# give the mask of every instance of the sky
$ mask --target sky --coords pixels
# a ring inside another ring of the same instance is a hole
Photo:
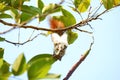
[[[102,18],[102,20],[96,20],[90,23],[93,28],[94,32],[93,34],[95,39],[94,44],[90,53],[84,61],[76,70],[72,75],[69,80],[120,80],[120,41],[120,37],[119,35],[120,31],[120,27],[119,23],[120,19],[119,14],[120,16],[120,7],[108,11],[110,12],[104,14],[99,18]],[[34,56],[38,54],[45,53],[52,53],[53,51],[53,44],[51,40],[50,36],[46,37],[41,35],[31,42],[28,43],[20,46],[19,47],[5,42],[0,42],[0,47],[5,48],[5,52],[4,56],[5,60],[12,64],[16,58],[20,53],[24,53],[27,60],[27,61],[31,59]],[[53,73],[61,74],[61,80],[65,77],[67,73],[75,63],[76,62],[80,59],[81,55],[89,48],[90,43],[92,40],[90,35],[86,33],[84,33],[78,32],[79,36],[77,40],[71,45],[68,46],[65,56],[63,57],[61,61],[58,61],[54,64],[53,64],[51,69],[50,72]],[[29,29],[20,29],[20,41],[25,41],[23,40],[28,39],[33,30]],[[18,29],[16,29],[16,30],[4,35],[0,35],[0,36],[4,36],[7,40],[8,39],[15,41],[17,40],[18,33]],[[48,28],[49,26],[47,19],[45,22],[41,22],[41,24],[40,25],[35,23],[36,21],[31,22],[30,24],[37,26],[44,26]],[[14,78],[11,77],[9,80],[27,80],[26,75],[27,74]],[[35,31],[34,35],[42,31]],[[0,30],[1,32],[1,27],[5,25],[0,24]],[[78,17],[76,16],[75,16],[76,18]]]

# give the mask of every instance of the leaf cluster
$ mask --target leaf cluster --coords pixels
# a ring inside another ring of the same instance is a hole
[[[48,73],[48,72],[50,69],[53,63],[56,62],[56,58],[55,60],[51,54],[46,54],[48,53],[44,54],[40,54],[35,56],[27,62],[26,61],[26,57],[25,59],[24,53],[22,53],[18,56],[13,64],[14,65],[10,65],[7,61],[4,60],[4,49],[2,48],[0,48],[0,80],[8,80],[9,77],[13,74],[14,76],[18,76],[22,74],[26,71],[27,71],[28,77],[29,80],[35,80],[39,79],[39,80],[44,78],[49,79],[47,78],[51,79],[50,78],[54,80],[55,79],[59,78],[61,76],[57,74]],[[10,68],[11,67],[13,68]]]
[[[41,0],[37,0],[37,6],[35,6],[24,4],[29,1],[31,0],[0,0],[0,19],[4,19],[9,18],[14,20],[18,25],[19,26],[25,25],[29,23],[31,21],[35,19],[35,18],[39,20],[39,22],[43,21],[48,15],[58,12],[60,12],[63,14],[60,16],[52,16],[55,18],[63,22],[66,28],[67,27],[71,26],[75,24],[76,24],[76,20],[73,14],[67,10],[63,8],[65,7],[60,4],[50,3],[49,5],[45,5],[43,1]],[[91,0],[74,0],[73,2],[73,6],[70,6],[73,10],[74,11],[80,14],[86,12],[90,6],[90,4]],[[120,5],[120,0],[101,0],[101,2],[107,10],[108,10],[114,7],[115,6],[116,6]],[[78,35],[75,31],[74,33],[73,30],[69,30],[68,32],[67,30],[68,36],[68,43],[71,44],[77,39]],[[7,11],[11,11],[12,13],[13,14],[9,14],[5,12]]]
[[[65,9],[63,5],[59,4],[51,3],[47,5],[46,6],[42,0],[37,0],[37,6],[32,6],[25,3],[31,1],[29,0],[0,0],[0,20],[8,19],[12,20],[17,24],[13,25],[8,23],[11,26],[18,26],[19,28],[26,25],[31,21],[35,19],[38,19],[39,22],[44,21],[47,16],[56,13],[62,13],[62,15],[54,16],[52,17],[64,23],[66,30],[65,30],[68,36],[68,41],[69,45],[74,43],[75,41],[78,37],[78,33],[73,30],[72,28],[68,30],[66,29],[69,28],[71,26],[76,24],[76,19],[72,13],[66,9]],[[11,75],[18,76],[22,74],[26,71],[27,71],[28,78],[29,80],[33,80],[49,78],[53,79],[60,78],[60,75],[56,74],[53,74],[49,73],[49,71],[52,65],[57,61],[51,54],[45,53],[40,54],[35,56],[27,62],[24,53],[21,53],[16,59],[12,65],[4,59],[4,49],[2,48],[0,48],[0,80],[8,80],[8,79]],[[68,6],[75,12],[79,13],[80,16],[81,14],[82,13],[87,12],[90,7],[91,1],[92,0],[73,0],[72,6]],[[116,6],[119,6],[120,4],[120,0],[101,0],[101,2],[99,3],[103,4],[104,8],[107,10],[108,10]],[[6,41],[6,39],[2,37],[0,37],[0,42]],[[86,53],[84,58],[87,56],[90,50],[89,49]],[[2,23],[7,25],[7,22],[6,23]],[[44,29],[42,28],[42,30],[46,30]],[[83,22],[80,23],[84,23],[84,20]],[[80,26],[79,23],[78,26]],[[79,29],[78,29],[79,31],[81,30]],[[11,15],[10,13],[11,11]],[[88,18],[87,20],[89,20]],[[26,28],[25,26],[24,28]],[[85,32],[84,30],[83,32]],[[89,19],[89,16],[88,17]],[[35,30],[35,27],[34,28]]]

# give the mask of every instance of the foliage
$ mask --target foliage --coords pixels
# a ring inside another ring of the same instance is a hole
[[[1,37],[0,38],[0,42],[4,41],[6,39]]]
[[[54,74],[49,73],[48,75],[49,68],[50,69],[52,64],[57,60],[53,58],[51,54],[43,54],[37,55],[31,59],[26,63],[26,61],[25,57],[23,53],[19,55],[12,66],[12,70],[13,71],[9,71],[11,68],[10,69],[10,64],[4,60],[4,56],[3,58],[4,53],[4,49],[0,48],[0,79],[3,80],[8,80],[9,76],[12,74],[16,76],[18,76],[22,74],[26,71],[27,71],[29,80],[33,80],[41,78],[54,78],[52,79],[56,78],[55,79],[60,77],[60,75]]]
[[[32,58],[28,63],[28,76],[30,80],[37,78],[37,79],[42,78],[46,78],[48,72],[51,67],[51,66],[56,60],[51,56],[53,55],[47,54],[41,54],[39,55],[38,55]],[[34,74],[33,75],[33,73],[34,73]]]
[[[20,54],[16,60],[15,61],[12,67],[12,73],[15,75],[19,75],[25,72],[26,68],[26,60],[24,54]]]
[[[8,80],[8,78],[11,74],[10,70],[9,72],[10,64],[9,63],[5,61],[3,57],[4,53],[4,49],[0,48],[0,80]]]
[[[120,0],[102,0],[103,3],[105,8],[108,9],[110,9],[114,7],[115,6],[116,6],[120,4]]]
[[[88,8],[90,5],[90,0],[74,0],[74,4],[77,9],[81,12],[85,12]]]
[[[62,14],[60,15],[54,16],[52,17],[58,20],[59,20],[64,23],[65,27],[66,28],[62,30],[65,31],[66,31],[68,36],[68,45],[73,44],[78,37],[77,31],[76,33],[73,29],[74,25],[77,26],[82,26],[87,25],[87,21],[86,23],[84,20],[79,23],[80,24],[75,24],[77,23],[76,19],[77,20],[71,12],[64,8],[64,4],[63,6],[61,1],[59,4],[51,3],[47,5],[41,0],[37,0],[37,6],[29,5],[25,3],[31,1],[29,0],[0,0],[0,22],[6,25],[15,27],[16,26],[20,28],[29,28],[27,27],[38,30],[42,30],[54,32],[55,30],[46,29],[28,26],[25,25],[31,22],[29,21],[35,20],[33,19],[38,19],[39,23],[40,22],[45,20],[47,16],[52,14],[57,13]],[[35,56],[27,62],[24,53],[20,54],[16,59],[12,65],[8,62],[4,59],[4,49],[2,48],[0,48],[0,80],[8,80],[8,79],[11,75],[18,76],[22,74],[26,71],[27,71],[28,77],[29,80],[43,79],[47,79],[51,78],[53,80],[57,78],[61,78],[59,74],[55,74],[49,73],[49,69],[50,70],[52,65],[57,61],[51,54],[47,53],[42,53],[38,55]],[[89,11],[91,0],[73,0],[72,5],[69,6],[73,11],[79,13],[77,14],[81,15],[81,13],[89,12],[90,13]],[[120,5],[120,0],[101,0],[101,2],[100,3],[104,5],[105,11],[113,8]],[[17,24],[8,23],[1,20],[8,19],[14,20],[13,21]],[[103,12],[95,18],[93,17],[87,17],[91,19],[86,19],[86,21],[89,20],[89,21],[97,19],[100,15],[104,13],[105,12]],[[5,41],[10,43],[17,44],[6,40],[4,37],[0,37],[0,42],[4,42]],[[88,54],[91,49],[91,46],[89,50],[87,50],[86,55]],[[82,31],[84,30],[77,29],[77,30],[89,33],[86,31]],[[31,41],[32,41],[32,39],[27,41],[24,43]],[[5,32],[9,32],[11,30],[9,30]],[[36,37],[37,37],[36,35],[33,39]],[[85,58],[87,56],[83,57]],[[19,42],[18,44],[20,44]],[[63,1],[64,3],[64,0]],[[12,69],[11,67],[12,66]]]

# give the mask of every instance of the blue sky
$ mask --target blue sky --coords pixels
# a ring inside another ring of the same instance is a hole
[[[120,29],[120,16],[119,18],[120,12],[120,7],[113,9],[109,12],[101,16],[102,20],[97,20],[90,23],[94,29],[94,32],[95,42],[90,53],[83,63],[80,65],[70,78],[69,80],[119,80],[120,78],[120,69],[119,71],[120,65],[120,35],[119,37]],[[42,36],[40,36],[33,41],[24,45],[18,47],[11,44],[5,42],[1,42],[0,44],[0,48],[1,47],[5,48],[5,52],[4,56],[6,60],[12,64],[16,58],[20,53],[24,52],[27,59],[27,61],[32,57],[38,54],[43,53],[52,53],[53,51],[53,44],[52,44],[50,36],[46,37]],[[75,43],[69,46],[66,52],[66,54],[62,59],[62,61],[58,61],[53,65],[51,70],[49,72],[61,74],[61,80],[65,77],[67,73],[75,62],[79,60],[80,56],[88,49],[91,41],[91,38],[89,34],[78,32],[79,36],[79,37],[75,42]],[[29,29],[28,30],[24,29],[22,29],[20,30],[21,34],[21,41],[26,39],[29,38],[30,34],[33,30]],[[13,31],[10,33],[1,36],[7,37],[6,38],[14,41],[17,40],[18,29],[14,31]],[[50,27],[46,21],[41,23],[43,25],[39,25],[40,26]],[[25,75],[18,77],[19,78],[23,80],[26,80]],[[30,24],[35,24],[35,26],[39,26],[35,22],[37,21],[34,21]],[[3,25],[1,23],[0,25],[0,30]],[[34,34],[36,34],[39,32],[37,31],[36,30]],[[13,78],[12,78],[9,80],[13,80]]]

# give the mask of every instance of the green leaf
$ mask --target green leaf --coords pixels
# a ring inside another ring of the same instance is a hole
[[[61,75],[58,74],[48,73],[45,78],[51,79],[49,78],[53,79],[60,78]]]
[[[40,8],[42,10],[44,6],[44,2],[43,4],[42,0],[38,0],[38,8]]]
[[[2,13],[1,15],[0,13],[0,18],[12,18],[12,16],[8,14]]]
[[[113,8],[114,1],[112,0],[102,0],[104,7],[108,10],[112,8]]]
[[[17,9],[13,8],[11,8],[12,15],[17,23],[19,22],[19,20],[20,14],[19,14]]]
[[[10,64],[8,63],[4,60],[3,61],[4,49],[2,48],[0,48],[0,80],[8,80],[8,78],[10,75],[11,74],[9,70]]]
[[[80,4],[81,4],[82,0],[74,0],[74,4],[77,9]]]
[[[15,8],[21,8],[21,7],[25,1],[30,1],[28,0],[11,0],[11,6],[13,6]]]
[[[18,2],[15,4],[16,0],[11,0],[10,5],[16,7],[14,6],[19,3]],[[17,5],[17,6],[18,6],[19,5]]]
[[[7,75],[11,72],[9,70],[10,64],[4,60],[3,61],[3,65],[1,69],[0,70],[0,74],[5,75]]]
[[[32,18],[36,16],[38,13],[40,15],[42,13],[41,9],[37,8],[33,6],[31,6],[23,5],[22,7],[22,11],[23,11],[20,17],[20,23],[23,24],[28,22],[32,20]]]
[[[0,69],[2,67],[3,63],[3,58],[0,58]]]
[[[68,27],[76,23],[76,20],[74,16],[68,11],[64,9],[61,9],[63,16],[56,16],[52,17],[55,18],[63,22],[66,28],[67,27]]]
[[[116,6],[120,4],[120,0],[114,0],[114,5]]]
[[[102,0],[104,7],[108,10],[115,7],[116,6],[120,6],[120,0]]]
[[[0,58],[3,58],[4,53],[4,49],[2,48],[0,48]]]
[[[75,18],[71,13],[64,9],[62,9],[62,11],[63,17],[60,17],[64,20],[62,20],[66,27],[70,26],[76,23],[76,19]]]
[[[23,5],[21,8],[22,11],[33,15],[41,14],[42,12],[43,11],[39,8],[32,6]]]
[[[19,75],[25,72],[26,68],[26,60],[24,54],[23,53],[19,55],[15,61],[12,67],[12,73],[15,75]]]
[[[5,40],[5,38],[1,37],[0,38],[0,42]]]
[[[29,65],[33,65],[31,64],[35,62],[38,60],[44,59],[45,58],[49,58],[53,56],[50,54],[40,54],[33,57],[33,58],[29,60],[27,64]]]
[[[1,3],[7,3],[7,4],[11,2],[11,0],[0,0]]]
[[[6,77],[0,76],[0,80],[8,80],[8,77]]]
[[[39,21],[43,21],[44,20],[46,16],[43,16],[39,15]]]
[[[74,4],[79,11],[80,12],[85,12],[88,8],[90,5],[90,0],[74,0]]]
[[[59,12],[61,8],[61,6],[57,4],[50,4],[46,6],[45,5],[42,11],[43,13],[47,13],[51,14],[52,13]]]
[[[10,70],[9,72],[10,64],[3,60],[3,64],[1,68],[0,69],[0,80],[8,80],[8,79],[11,74]]]
[[[54,59],[52,55],[48,54],[41,54],[39,55],[38,55],[32,58],[28,63],[28,76],[30,80],[35,79],[44,78],[47,74],[49,70],[50,69],[52,64],[57,60],[55,59]]]
[[[14,7],[18,8],[23,4],[23,0],[11,0],[11,6]]]
[[[42,10],[44,6],[44,2],[43,4],[42,0],[38,0],[38,8],[40,8]],[[39,21],[40,21],[44,20],[46,16],[41,16],[41,14],[39,14]]]
[[[59,12],[61,10],[61,6],[57,4],[50,4],[48,5],[43,7],[42,12],[41,16],[40,14],[39,17],[39,21],[43,21],[48,14],[53,14],[51,13]]]
[[[35,15],[29,13],[23,12],[20,17],[20,23],[23,24],[24,24],[32,20],[32,19]]]
[[[10,7],[8,6],[6,6],[2,9],[0,9],[0,12],[4,13],[6,11],[10,9]],[[0,6],[0,8],[1,8],[1,7]]]
[[[3,48],[0,48],[0,68],[1,68],[3,64],[3,60],[4,50]]]
[[[5,4],[4,2],[0,2],[0,11],[4,9],[6,5]]]
[[[85,12],[88,8],[90,5],[90,0],[83,0],[83,2],[78,6],[78,10],[81,12]]]
[[[72,32],[70,29],[69,31],[67,31],[68,36],[67,40],[68,38],[68,43],[69,45],[73,43],[78,37],[78,34],[76,32]]]
[[[17,9],[13,8],[11,8],[11,10],[15,17],[18,16],[19,13],[18,13]]]

